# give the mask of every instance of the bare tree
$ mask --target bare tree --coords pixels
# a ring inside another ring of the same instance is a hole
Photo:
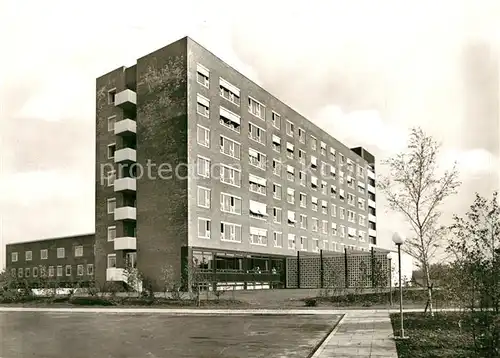
[[[441,214],[440,207],[446,198],[456,193],[461,183],[458,179],[458,171],[455,162],[451,169],[439,174],[437,160],[441,145],[420,128],[413,128],[410,133],[407,151],[398,154],[382,162],[389,170],[387,177],[381,178],[378,185],[379,189],[385,194],[390,209],[403,215],[409,223],[415,236],[409,237],[402,249],[417,260],[423,270],[425,283],[427,287],[429,312],[433,317],[431,279],[429,269],[430,262],[438,249],[443,238],[448,229],[438,224]]]

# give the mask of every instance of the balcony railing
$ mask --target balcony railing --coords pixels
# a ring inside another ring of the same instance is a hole
[[[128,220],[135,221],[136,219],[136,209],[135,207],[123,206],[125,207],[116,208],[114,212],[114,220],[117,221],[124,220]]]
[[[136,92],[133,91],[129,89],[120,92],[115,95],[115,106],[119,107],[126,110],[131,110],[135,109],[137,100]]]
[[[114,156],[115,163],[126,162],[131,162],[135,163],[136,161],[136,150],[131,148],[124,148],[115,151]]]
[[[136,238],[134,237],[118,237],[114,239],[114,249],[115,251],[122,250],[136,250]]]
[[[135,135],[136,133],[136,121],[129,119],[124,119],[115,123],[114,130],[115,135]]]
[[[131,192],[135,192],[136,190],[136,184],[137,180],[134,178],[121,178],[119,179],[115,179],[114,182],[114,191],[117,192],[127,192],[125,191]]]

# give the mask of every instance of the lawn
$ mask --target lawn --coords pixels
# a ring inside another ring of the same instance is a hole
[[[459,325],[459,314],[456,312],[440,312],[431,317],[422,313],[404,313],[404,320],[405,334],[409,339],[396,341],[399,358],[429,358],[433,357],[448,358],[469,358],[475,356],[472,349],[473,343],[468,333],[461,332]],[[400,328],[400,315],[399,314],[391,314],[391,318],[394,334],[398,336]]]
[[[124,313],[114,314],[92,313],[14,312],[0,312],[0,356],[12,358],[22,357],[81,358],[93,357],[122,358],[146,357],[151,358],[238,358],[249,357],[282,358],[307,358],[339,321],[340,315],[237,315],[216,316],[212,315],[178,316],[163,314],[153,314]]]

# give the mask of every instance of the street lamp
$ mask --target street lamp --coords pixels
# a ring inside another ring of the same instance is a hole
[[[401,260],[401,245],[404,243],[405,239],[397,232],[393,234],[392,238],[393,242],[397,245],[398,249],[398,262],[399,278],[400,300],[400,336],[395,338],[399,339],[403,339],[407,338],[404,334],[403,311],[403,296],[402,283]]]
[[[391,253],[388,253],[387,256],[389,271],[389,284],[390,292],[389,290],[390,298],[390,307],[394,306],[393,305],[393,301],[392,282],[392,258]]]

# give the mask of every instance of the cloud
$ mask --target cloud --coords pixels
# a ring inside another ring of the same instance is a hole
[[[445,169],[451,168],[454,162],[456,162],[461,176],[468,179],[475,179],[483,177],[495,171],[498,171],[500,167],[500,163],[498,158],[490,152],[482,148],[477,148],[475,149],[469,150],[449,149],[442,152],[439,163],[440,168]]]

